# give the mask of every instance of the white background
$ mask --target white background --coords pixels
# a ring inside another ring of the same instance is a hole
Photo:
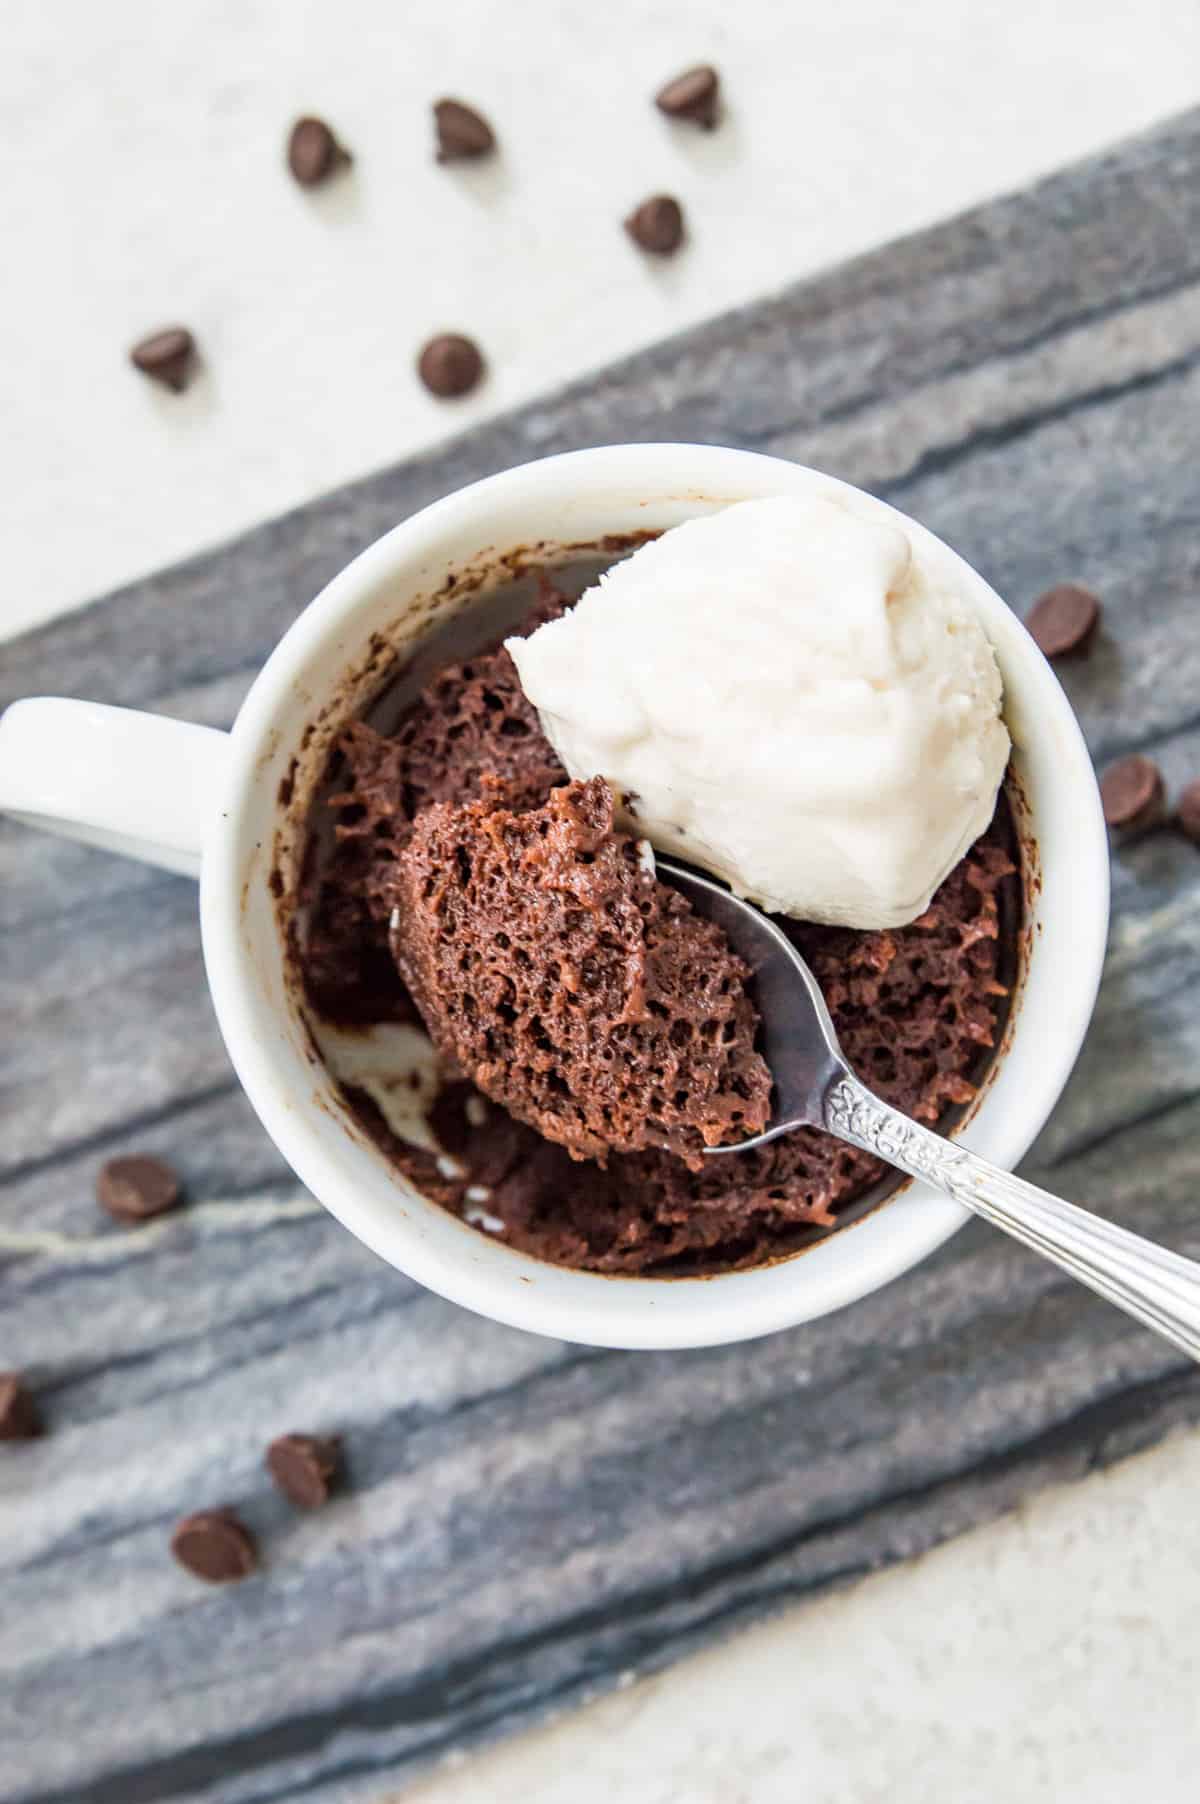
[[[1200,3],[1189,0],[466,0],[3,0],[0,11],[0,497],[4,565],[0,621],[13,632],[670,331],[1039,174],[1195,100],[1200,94]],[[432,400],[414,380],[413,357],[426,335],[450,327],[477,335],[493,372],[483,392],[454,406]],[[287,125],[305,109],[326,115],[358,157],[352,175],[325,191],[299,191],[283,171]],[[485,167],[444,169],[432,162],[429,102],[445,92],[477,102],[495,122],[503,155]],[[127,347],[147,330],[176,319],[193,327],[204,349],[205,375],[183,398],[155,389],[126,365]],[[662,119],[648,99],[663,78],[704,57],[720,64],[728,96],[724,126],[712,136]],[[685,202],[692,242],[675,260],[650,260],[627,241],[618,223],[641,197],[666,188]]]
[[[0,630],[14,632],[693,321],[1011,187],[1200,99],[1200,7],[1195,0],[722,0],[607,0],[7,0],[0,12]],[[480,1804],[497,1797],[577,1804],[872,1804],[1192,1801],[1200,1752],[1200,1437],[1190,1436],[840,1597],[828,1599],[432,1783],[429,1804]],[[422,393],[411,369],[423,338],[448,327],[478,336],[492,371],[479,395],[448,408]],[[306,109],[326,115],[358,157],[352,177],[316,194],[299,192],[281,169],[287,124]],[[431,162],[428,104],[444,92],[476,102],[495,122],[504,154],[488,167],[445,170]],[[660,80],[701,58],[720,64],[728,98],[724,127],[712,137],[665,123],[647,102]],[[127,346],[150,327],[179,319],[203,344],[204,375],[183,398],[157,391],[126,366]],[[669,264],[649,263],[625,241],[618,222],[639,198],[662,188],[679,193],[692,225],[688,249]]]

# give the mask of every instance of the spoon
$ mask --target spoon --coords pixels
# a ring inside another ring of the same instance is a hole
[[[806,1125],[820,1128],[935,1186],[1046,1258],[1193,1357],[1200,1361],[1200,1265],[1138,1236],[993,1165],[890,1106],[861,1083],[846,1062],[819,987],[806,963],[780,929],[759,909],[688,869],[659,857],[656,874],[683,892],[697,913],[716,923],[754,973],[763,1028],[763,1053],[775,1081],[775,1114],[765,1131],[735,1144],[707,1149],[710,1156],[731,1157]]]

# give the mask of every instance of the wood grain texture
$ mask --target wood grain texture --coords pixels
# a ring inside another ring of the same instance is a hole
[[[181,881],[6,826],[0,829],[3,1146],[0,1156],[0,1362],[29,1369],[51,1432],[0,1457],[0,1796],[6,1804],[369,1800],[447,1752],[655,1667],[772,1609],[911,1554],[995,1514],[1045,1482],[1084,1472],[1200,1417],[1200,1378],[1182,1358],[1012,1244],[972,1227],[917,1272],[846,1314],[752,1345],[689,1354],[625,1355],[568,1348],[488,1325],[427,1295],[373,1258],[298,1190],[236,1090],[203,988],[193,889]],[[1081,579],[1104,594],[1107,629],[1089,661],[1062,672],[1098,761],[1137,747],[1159,758],[1173,787],[1200,771],[1200,490],[1200,112],[1111,154],[723,320],[132,588],[0,652],[0,701],[50,688],[226,724],[272,642],[331,573],[399,517],[470,478],[559,448],[620,439],[681,438],[748,444],[819,465],[892,498],[950,540],[1020,609],[1051,580]],[[1183,841],[1158,833],[1115,857],[1115,928],[1100,1009],[1075,1080],[1026,1168],[1047,1184],[1199,1256],[1200,861]],[[170,1562],[168,1529],[183,1510],[234,1501],[262,1540],[264,1572],[233,1591],[203,1590]],[[178,1216],[131,1233],[102,1218],[91,1197],[95,1166],[110,1151],[160,1151],[183,1170],[191,1202]],[[325,1512],[301,1519],[273,1493],[260,1462],[268,1438],[290,1428],[343,1431],[353,1483]]]

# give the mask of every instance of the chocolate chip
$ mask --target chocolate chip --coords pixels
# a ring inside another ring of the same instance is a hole
[[[488,121],[474,109],[454,99],[441,99],[433,107],[437,144],[437,161],[442,162],[480,158],[490,153],[495,147],[495,135]]]
[[[277,1438],[268,1446],[265,1462],[270,1475],[281,1492],[294,1504],[303,1509],[315,1509],[326,1502],[340,1469],[341,1459],[341,1443],[337,1437],[318,1437],[300,1433],[290,1433]]]
[[[351,154],[340,144],[329,125],[322,119],[307,115],[297,120],[291,129],[287,146],[287,162],[289,170],[298,184],[307,187],[317,186],[328,180],[338,169],[352,162]]]
[[[129,353],[131,362],[138,370],[176,392],[182,391],[187,385],[194,368],[195,339],[186,327],[172,326],[155,331],[136,344]]]
[[[179,1180],[173,1170],[163,1162],[150,1156],[129,1156],[110,1159],[101,1169],[97,1177],[96,1192],[99,1203],[118,1220],[127,1223],[138,1223],[164,1213],[175,1206],[180,1196]]]
[[[659,110],[671,117],[688,120],[710,131],[716,123],[718,109],[719,79],[716,69],[708,65],[700,65],[689,69],[666,83],[654,97]]]
[[[641,203],[624,222],[627,231],[636,244],[646,251],[661,255],[669,255],[678,249],[683,240],[684,232],[683,212],[678,201],[668,195],[656,195]]]
[[[1039,597],[1028,614],[1025,624],[1038,647],[1049,660],[1087,650],[1098,626],[1102,612],[1100,600],[1091,590],[1073,583],[1064,583],[1052,587]]]
[[[1187,838],[1200,846],[1200,780],[1193,780],[1182,792],[1178,801],[1175,818],[1178,826]]]
[[[42,1424],[35,1404],[19,1372],[0,1372],[0,1440],[34,1439],[42,1433]]]
[[[177,1561],[196,1577],[213,1584],[239,1581],[251,1574],[258,1565],[256,1544],[250,1532],[232,1509],[222,1508],[194,1513],[180,1520],[171,1535],[171,1550]]]
[[[466,394],[478,384],[484,371],[483,357],[473,341],[459,334],[441,334],[431,339],[422,350],[418,362],[418,372],[427,389],[439,398],[455,398]]]
[[[1110,827],[1119,828],[1148,826],[1160,819],[1163,811],[1164,787],[1161,772],[1152,760],[1138,753],[1117,761],[1105,772],[1100,785],[1104,818]]]

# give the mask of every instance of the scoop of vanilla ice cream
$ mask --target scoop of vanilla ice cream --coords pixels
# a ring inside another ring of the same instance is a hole
[[[934,891],[989,823],[1009,753],[996,658],[968,598],[920,559],[902,526],[832,494],[743,502],[672,529],[608,571],[565,616],[506,644],[547,735],[573,779],[603,776],[624,801],[632,831],[713,873],[773,913],[867,929],[907,925],[926,908]]]

